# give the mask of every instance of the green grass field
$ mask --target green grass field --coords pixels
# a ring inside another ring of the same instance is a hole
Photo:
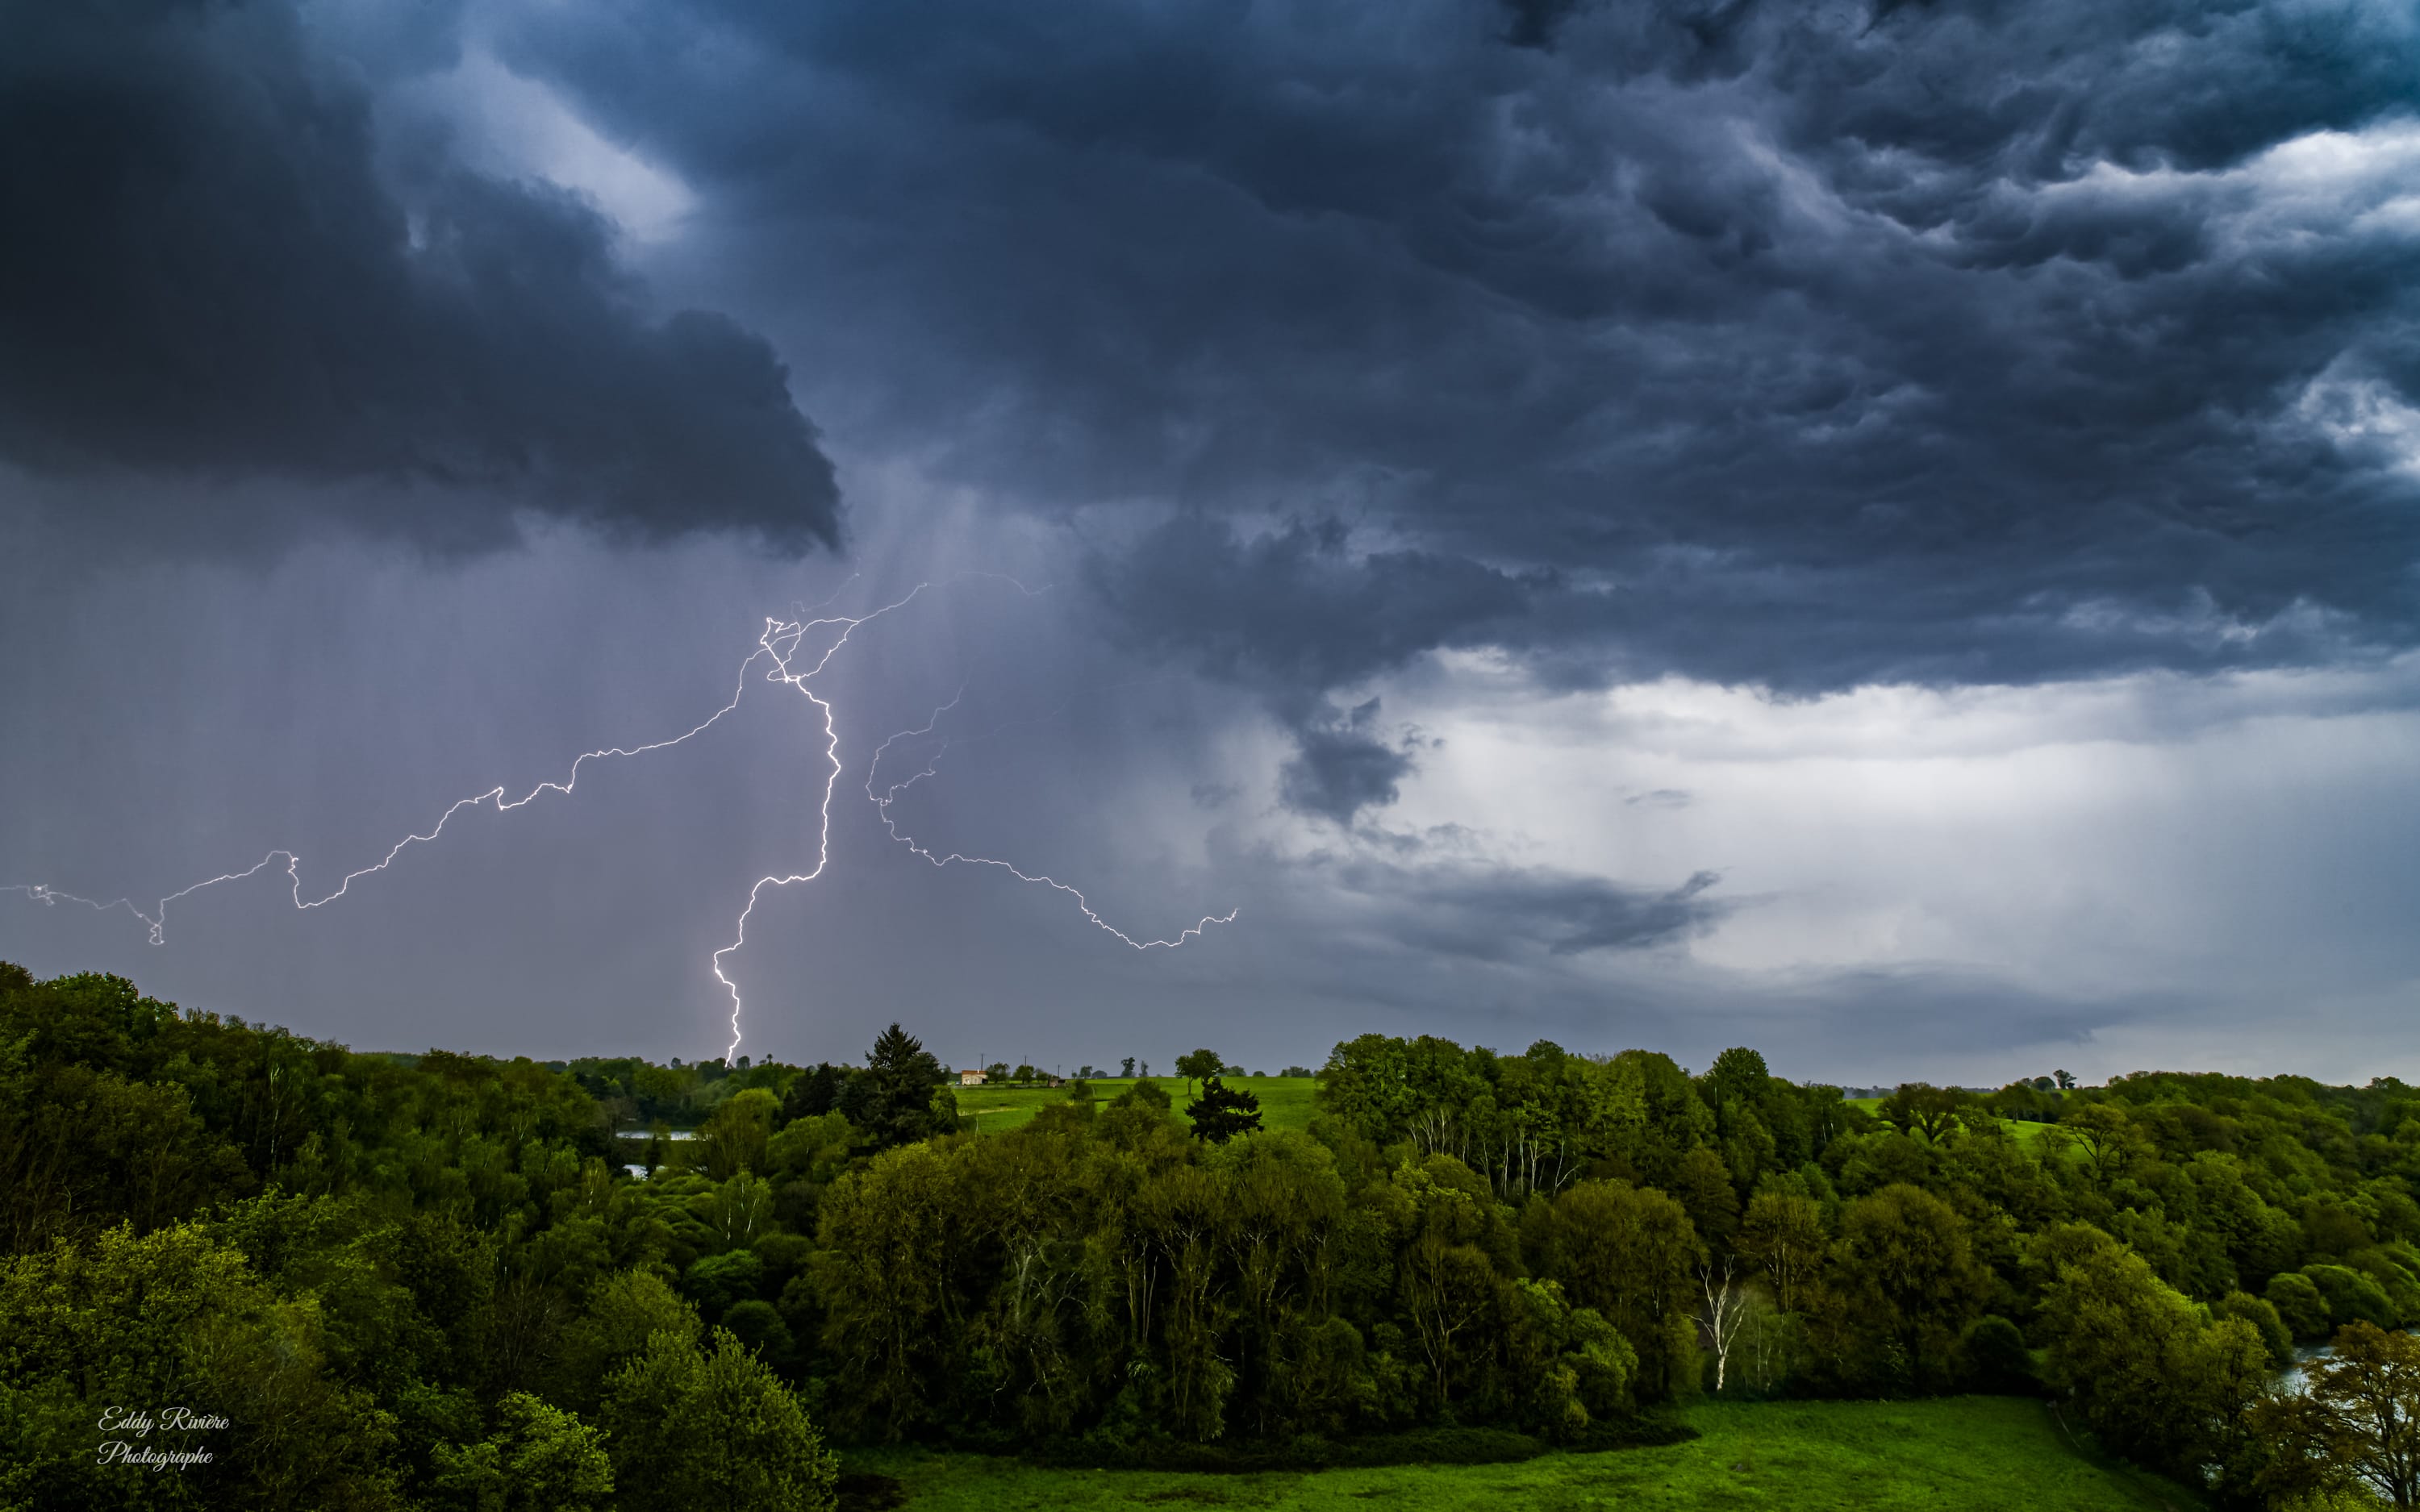
[[[956,1089],[960,1115],[975,1119],[976,1132],[994,1132],[1013,1128],[1030,1120],[1043,1105],[1066,1100],[1066,1089],[1011,1088],[961,1088]],[[1251,1092],[1260,1100],[1264,1127],[1271,1130],[1306,1128],[1315,1110],[1316,1078],[1241,1077],[1233,1079],[1230,1085]],[[1184,1078],[1154,1077],[1180,1114],[1189,1099]],[[1133,1086],[1132,1079],[1115,1078],[1090,1081],[1097,1100],[1107,1102]]]
[[[995,1132],[1016,1127],[1031,1119],[1041,1106],[1065,1099],[1065,1089],[1032,1088],[976,1088],[956,1089],[960,1114],[974,1119],[976,1132]],[[1304,1129],[1315,1111],[1316,1078],[1247,1077],[1233,1082],[1259,1097],[1266,1129]],[[1168,1094],[1180,1113],[1188,1100],[1186,1082],[1179,1077],[1154,1077]],[[2004,1126],[2020,1141],[2040,1140],[2048,1125],[2003,1119]],[[1108,1101],[1133,1085],[1129,1078],[1109,1078],[1090,1082],[1098,1099]],[[1882,1098],[1848,1100],[1869,1113],[1877,1110]]]
[[[2022,1120],[2001,1119],[2002,1126],[2020,1142],[2039,1141],[2052,1125]],[[1883,1098],[1844,1099],[1850,1104],[1860,1108],[1869,1113],[1878,1114]]]
[[[845,1469],[890,1475],[901,1483],[910,1512],[1001,1512],[1188,1506],[1322,1512],[1378,1504],[1432,1509],[1654,1509],[1771,1508],[1812,1512],[2187,1512],[2204,1504],[2173,1484],[2090,1456],[2070,1442],[2042,1403],[2018,1398],[1963,1397],[1915,1402],[1704,1403],[1686,1413],[1702,1437],[1687,1443],[1480,1466],[1419,1466],[1238,1475],[1043,1469],[1006,1459],[897,1449],[848,1454]]]

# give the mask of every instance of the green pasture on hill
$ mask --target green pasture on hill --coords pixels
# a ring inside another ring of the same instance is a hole
[[[1028,1122],[1042,1106],[1067,1100],[1066,1088],[975,1087],[955,1088],[960,1116],[973,1119],[977,1132],[998,1132]],[[1316,1078],[1271,1076],[1225,1078],[1227,1085],[1253,1093],[1260,1101],[1264,1129],[1304,1129],[1315,1112]],[[1183,1077],[1153,1077],[1170,1097],[1172,1105],[1180,1114],[1190,1098]],[[1106,1103],[1132,1087],[1133,1079],[1116,1078],[1090,1081],[1096,1099]]]
[[[1014,1128],[1029,1121],[1043,1105],[1066,1099],[1066,1089],[1033,1087],[956,1088],[960,1115],[972,1119],[977,1132],[994,1132]],[[1315,1112],[1316,1077],[1242,1077],[1230,1079],[1232,1085],[1251,1091],[1260,1099],[1265,1127],[1272,1130],[1306,1128]],[[1132,1078],[1107,1078],[1089,1082],[1098,1100],[1106,1102],[1132,1087]],[[1189,1099],[1185,1080],[1177,1077],[1154,1077],[1180,1113]],[[2012,1135],[2023,1142],[2039,1139],[2050,1125],[2018,1120],[2001,1120]],[[1870,1113],[1878,1110],[1882,1098],[1849,1099],[1849,1103]]]
[[[2000,1120],[2004,1128],[2020,1142],[2029,1142],[2041,1138],[2045,1131],[2054,1125],[2025,1120],[2004,1119]],[[1844,1099],[1848,1103],[1871,1114],[1879,1115],[1883,1097]]]
[[[846,1454],[844,1469],[895,1478],[909,1512],[1055,1512],[1059,1509],[1205,1507],[1314,1512],[1383,1505],[1469,1512],[1617,1508],[1654,1512],[1764,1508],[1800,1512],[2189,1512],[2204,1504],[2174,1484],[2100,1458],[2072,1442],[2040,1401],[2005,1397],[1957,1397],[1900,1402],[1703,1403],[1684,1414],[1702,1436],[1683,1444],[1589,1454],[1551,1454],[1523,1462],[1471,1466],[1420,1466],[1233,1475],[1047,1469],[1010,1459],[896,1449]]]

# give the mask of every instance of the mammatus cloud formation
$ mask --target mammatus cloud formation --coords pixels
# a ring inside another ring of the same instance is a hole
[[[0,68],[0,440],[10,523],[129,519],[168,547],[343,539],[411,543],[590,626],[654,615],[640,660],[721,654],[732,627],[697,607],[828,593],[809,548],[842,541],[835,476],[849,478],[851,566],[888,585],[1003,560],[1066,589],[1044,645],[1009,656],[979,628],[938,632],[865,690],[918,718],[980,661],[1010,719],[1074,709],[1061,745],[953,769],[965,827],[1032,821],[1070,870],[1242,901],[1266,959],[1200,953],[1146,983],[1094,984],[1032,955],[1031,1011],[1078,1015],[1154,994],[1242,992],[1291,1023],[1329,1011],[1662,1016],[1671,1030],[1752,1004],[1789,1035],[2004,1047],[2191,1020],[2195,996],[2251,992],[2237,942],[2300,962],[2303,998],[2351,1023],[2407,998],[2420,965],[2366,903],[2420,883],[2378,838],[2410,829],[2382,779],[2405,748],[2420,593],[2420,19],[2404,4],[1947,0],[1065,4],[279,4],[17,8]],[[147,740],[163,706],[89,707],[105,637],[28,601],[9,633],[64,659],[14,670],[11,691],[107,746]],[[266,623],[202,579],[171,581],[207,671],[257,640],[352,642],[308,617]],[[467,604],[439,573],[400,593],[468,646],[531,645],[518,610]],[[516,730],[630,698],[622,664],[523,695]],[[396,707],[455,708],[443,659],[380,687]],[[0,749],[22,791],[79,795],[85,776]],[[884,936],[838,891],[817,903],[852,921],[802,973]],[[331,706],[265,662],[247,706]],[[521,541],[576,582],[476,554]],[[895,952],[846,991],[905,995]],[[597,555],[533,515],[638,549]]]

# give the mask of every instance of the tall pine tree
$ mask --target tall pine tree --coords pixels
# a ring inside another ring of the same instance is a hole
[[[1201,1098],[1186,1109],[1192,1122],[1194,1137],[1212,1143],[1224,1143],[1237,1134],[1257,1132],[1263,1127],[1257,1096],[1249,1091],[1228,1088],[1214,1074],[1203,1081]]]

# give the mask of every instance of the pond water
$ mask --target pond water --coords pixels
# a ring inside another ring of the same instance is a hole
[[[618,1134],[619,1141],[627,1146],[643,1146],[655,1136],[644,1132]],[[668,1141],[695,1140],[698,1136],[696,1130],[672,1130],[659,1136]],[[625,1171],[635,1179],[645,1180],[648,1168],[643,1162],[625,1162]]]

